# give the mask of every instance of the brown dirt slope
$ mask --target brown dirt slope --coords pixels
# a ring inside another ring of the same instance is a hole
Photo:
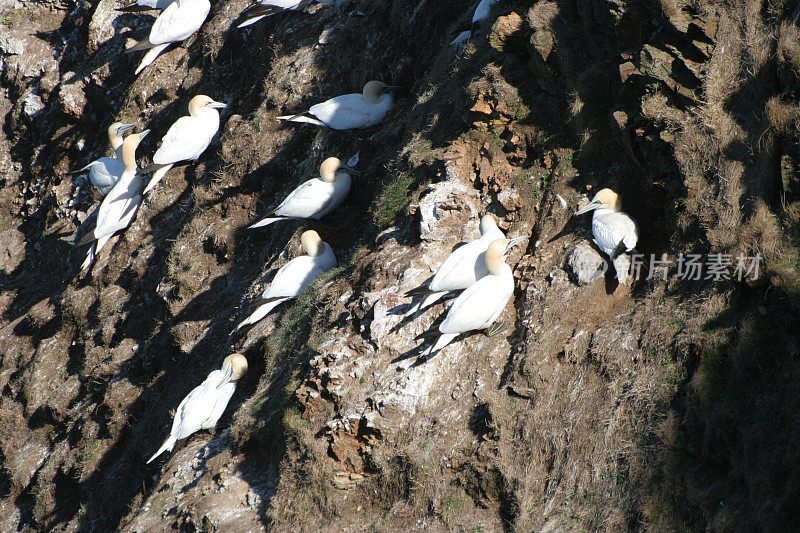
[[[231,28],[245,1],[217,2],[194,44],[169,50],[138,78],[131,74],[141,56],[122,51],[147,32],[153,14],[116,14],[114,0],[86,3],[26,2],[0,4],[0,530],[340,531],[797,530],[800,465],[798,409],[800,299],[800,29],[796,2],[501,0],[463,51],[451,48],[452,33],[470,19],[462,1],[350,0],[313,11],[278,14],[242,32]],[[67,173],[106,152],[105,126],[116,118],[152,129],[138,153],[145,163],[166,130],[198,92],[229,103],[218,137],[198,162],[174,169],[146,199],[133,224],[108,244],[87,276],[77,272],[85,252],[66,241],[89,215],[96,195],[84,181]],[[468,335],[430,359],[419,358],[418,339],[447,308],[441,303],[407,321],[405,292],[422,284],[455,244],[477,236],[477,219],[486,211],[496,214],[509,235],[529,237],[510,257],[518,288],[499,335]],[[610,276],[579,286],[566,265],[573,248],[589,241],[588,218],[571,217],[584,195],[604,187],[615,188],[640,228],[639,251],[646,254],[761,254],[765,260],[759,280],[645,278],[620,287]],[[168,433],[173,408],[232,350],[244,353],[251,364],[216,432],[192,435],[167,458],[143,464]],[[287,222],[256,231],[244,230],[331,155],[349,158],[358,152],[360,172],[344,205],[320,222]],[[334,247],[340,266],[314,283],[301,297],[247,331],[234,330],[277,268],[299,253],[298,235],[313,227]],[[371,78],[402,86],[394,112],[375,129],[345,132],[279,124],[274,117],[359,88]]]

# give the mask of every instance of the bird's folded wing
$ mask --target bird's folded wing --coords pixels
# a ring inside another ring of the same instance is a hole
[[[256,2],[244,9],[240,17],[249,19],[252,18],[269,16],[281,12],[286,9],[286,8],[269,4],[264,4]]]
[[[319,212],[329,204],[332,195],[330,190],[324,186],[327,185],[320,180],[314,179],[306,182],[293,191],[281,204],[275,211],[276,215],[283,216],[307,218]]]
[[[207,378],[203,383],[191,391],[181,403],[176,413],[171,433],[178,439],[184,438],[190,435],[199,429],[210,414],[214,404],[214,399],[215,385]]]
[[[621,242],[631,240],[630,232],[635,231],[635,225],[630,218],[624,215],[620,217],[605,217],[606,223],[593,223],[592,228],[595,242],[608,254],[611,256],[617,248]]]
[[[323,271],[316,263],[315,258],[305,255],[294,258],[280,269],[275,276],[272,283],[263,294],[263,298],[295,297],[300,294],[307,285]]]
[[[153,24],[148,40],[154,45],[180,41],[185,39],[199,29],[208,14],[208,10],[203,3],[198,3],[198,6],[185,7],[181,8],[177,1],[167,7],[159,16]]]
[[[337,96],[321,103],[314,105],[309,109],[309,113],[317,117],[324,122],[328,123],[333,118],[351,114],[355,112],[363,111],[364,101],[362,94],[354,93]]]
[[[163,165],[194,158],[208,146],[210,140],[204,132],[198,130],[197,120],[189,116],[185,116],[178,119],[170,128],[162,140],[162,144],[153,157],[153,163]]]
[[[151,43],[147,38],[137,43],[131,47],[124,50],[127,53],[134,52],[142,50],[146,50],[154,47],[155,45]]]
[[[459,333],[481,328],[494,316],[499,305],[497,301],[498,291],[494,283],[482,283],[478,282],[468,288],[458,296],[449,310],[440,330],[444,333]]]

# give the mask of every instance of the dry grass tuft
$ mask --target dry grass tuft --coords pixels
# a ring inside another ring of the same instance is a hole
[[[552,22],[558,15],[560,11],[558,4],[553,1],[543,1],[535,4],[535,6],[529,10],[527,17],[529,25],[535,30],[547,28],[551,26]]]
[[[686,114],[675,107],[669,104],[667,97],[661,91],[643,99],[641,105],[641,111],[643,116],[655,121],[663,122],[669,125],[678,125],[684,123],[687,118]]]
[[[800,115],[800,108],[788,103],[778,96],[773,96],[767,101],[765,110],[770,126],[776,131],[780,133],[787,133],[795,126]]]
[[[800,29],[795,25],[785,21],[780,27],[778,31],[777,56],[781,62],[789,66],[794,70],[800,72]]]
[[[800,250],[797,245],[784,231],[780,219],[762,202],[757,205],[755,214],[744,227],[740,235],[745,252],[751,256],[759,252],[764,259],[766,271],[773,285],[782,289],[792,296],[800,295]],[[798,227],[798,219],[788,221],[791,227]],[[798,209],[789,209],[788,215],[800,214]]]

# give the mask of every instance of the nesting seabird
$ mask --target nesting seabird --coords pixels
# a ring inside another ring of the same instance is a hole
[[[339,205],[349,192],[351,185],[351,178],[350,173],[355,173],[353,169],[343,165],[339,158],[329,157],[320,165],[320,177],[308,180],[293,190],[276,209],[269,214],[274,216],[265,218],[250,226],[251,229],[265,226],[281,220],[310,218],[319,219]]]
[[[527,237],[518,237],[510,240],[504,238],[496,239],[490,243],[485,254],[485,261],[488,274],[469,287],[455,299],[444,320],[439,326],[440,335],[428,353],[433,354],[442,349],[460,334],[470,331],[490,328],[501,314],[514,292],[514,282],[511,268],[504,262],[505,255],[515,245],[523,241]]]
[[[619,255],[634,249],[638,240],[638,227],[635,221],[628,215],[621,211],[621,202],[618,194],[610,189],[606,188],[599,191],[590,202],[575,214],[581,215],[593,210],[592,225],[593,239],[599,248],[614,261]],[[623,283],[627,280],[628,272],[617,272],[618,280]]]
[[[410,310],[409,315],[433,304],[449,292],[468,288],[488,273],[485,257],[490,243],[496,240],[506,238],[498,226],[493,215],[487,214],[481,218],[479,226],[481,237],[459,247],[450,254],[440,266],[428,285],[408,292],[407,295],[411,296],[425,294],[425,298],[421,303]]]
[[[172,43],[184,41],[194,34],[202,25],[207,17],[210,10],[210,0],[176,0],[167,6],[154,22],[148,38],[127,49],[126,52],[131,52],[149,49],[135,71],[137,75],[147,66],[153,62],[164,49]]]
[[[297,297],[319,274],[337,267],[337,262],[331,247],[321,239],[317,232],[313,230],[307,230],[301,236],[301,245],[306,255],[296,257],[279,269],[270,285],[261,295],[260,304],[254,312],[237,326],[237,330],[249,324],[254,324],[263,318],[282,302]]]
[[[218,109],[227,107],[225,103],[217,102],[205,95],[197,95],[188,103],[189,116],[180,117],[171,127],[162,139],[162,144],[152,158],[152,163],[142,170],[142,174],[154,172],[144,191],[145,194],[154,187],[174,164],[186,160],[195,160],[204,152],[219,129],[220,122]]]
[[[241,14],[239,20],[245,19],[236,26],[239,28],[244,28],[266,17],[285,11],[302,10],[311,5],[317,3],[316,0],[257,0],[248,6]],[[332,0],[327,0],[325,3]]]
[[[92,243],[80,270],[85,270],[90,266],[102,247],[114,233],[127,227],[134,217],[141,203],[143,184],[141,177],[137,176],[136,169],[135,151],[141,140],[148,134],[149,129],[139,133],[130,135],[123,141],[122,152],[122,158],[124,165],[124,170],[117,182],[103,199],[98,209],[97,221],[95,229],[86,235],[77,244]]]
[[[90,163],[76,173],[82,173],[88,169],[88,177],[91,183],[98,188],[103,195],[107,194],[118,180],[124,170],[124,165],[122,159],[123,134],[134,127],[134,125],[120,122],[115,122],[108,127],[108,138],[114,152],[114,157],[103,157]]]
[[[456,46],[464,42],[471,37],[481,22],[489,16],[491,8],[498,0],[481,0],[481,1],[476,8],[473,15],[470,29],[461,31],[451,43],[451,45]]]
[[[338,96],[313,106],[308,111],[294,115],[289,115],[277,117],[278,120],[308,123],[320,126],[326,126],[338,130],[345,130],[370,127],[378,124],[384,119],[393,106],[392,96],[384,91],[400,88],[395,86],[389,86],[379,81],[370,81],[365,84],[362,92]]]
[[[218,420],[225,410],[235,390],[237,381],[245,374],[248,368],[248,362],[244,356],[235,353],[224,359],[221,369],[212,371],[202,384],[193,389],[182,401],[176,410],[169,436],[158,450],[147,462],[148,464],[165,451],[170,452],[178,440],[185,438],[199,430],[208,429],[214,429]]]

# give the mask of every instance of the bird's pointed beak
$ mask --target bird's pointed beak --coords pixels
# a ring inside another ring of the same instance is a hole
[[[344,166],[340,169],[349,174],[360,176],[361,172],[349,166]]]
[[[384,87],[384,90],[399,90],[403,88],[400,86],[392,86],[388,85]]]
[[[136,124],[121,124],[117,129],[117,135],[121,135],[125,132],[134,128]]]
[[[510,239],[506,247],[506,253],[514,247],[520,244],[525,241],[528,237],[524,236],[519,236],[521,237],[517,237]]]
[[[227,370],[219,384],[218,384],[216,388],[219,389],[229,382],[230,382],[234,372],[232,365],[228,370]]]
[[[590,202],[576,213],[574,214],[577,215],[581,215],[598,208],[601,206],[601,202],[596,200]]]
[[[140,141],[146,137],[150,132],[150,131],[148,128],[147,130],[143,130],[143,131],[139,133],[139,137]]]
[[[208,108],[209,107],[222,109],[227,107],[227,104],[225,103],[214,101],[212,101],[207,104]]]

